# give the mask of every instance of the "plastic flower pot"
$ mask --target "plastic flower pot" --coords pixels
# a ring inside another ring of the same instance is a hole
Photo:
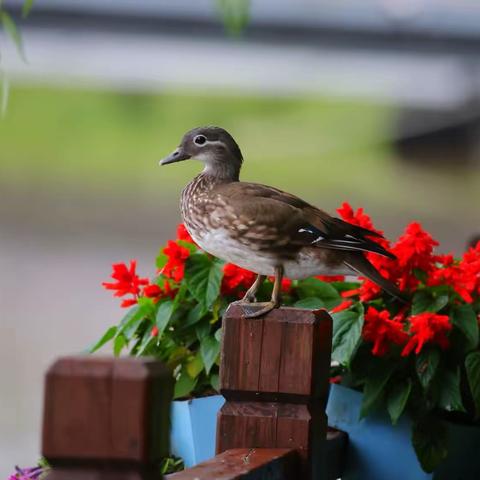
[[[329,426],[348,432],[349,438],[345,470],[342,480],[424,480],[428,479],[439,480],[472,480],[480,478],[480,428],[478,427],[448,423],[449,437],[449,455],[433,474],[425,473],[418,462],[411,441],[411,423],[407,416],[403,415],[394,427],[386,414],[378,413],[370,415],[366,418],[359,420],[362,397],[361,393],[339,385],[332,384],[327,406],[327,412]]]
[[[215,440],[216,432],[217,414],[224,403],[224,397],[220,395],[211,396],[172,402],[171,419],[171,434],[170,438],[171,446],[171,453],[182,458],[186,467],[190,467],[215,456]]]

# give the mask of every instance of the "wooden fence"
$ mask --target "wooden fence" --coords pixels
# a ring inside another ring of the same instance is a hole
[[[224,319],[220,374],[220,386],[226,402],[218,415],[216,457],[185,471],[167,476],[173,480],[215,480],[252,479],[287,480],[302,479],[329,480],[341,476],[342,452],[346,446],[346,436],[339,432],[328,432],[325,411],[328,389],[332,328],[331,318],[326,312],[286,308],[276,310],[259,319],[245,319],[240,305],[232,305]],[[161,458],[168,455],[169,418],[173,384],[171,372],[160,363],[151,359],[86,357],[63,357],[51,367],[46,376],[42,452],[53,467],[47,480],[113,480],[160,479],[158,465]]]

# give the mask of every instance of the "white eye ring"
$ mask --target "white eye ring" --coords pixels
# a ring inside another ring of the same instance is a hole
[[[207,140],[205,136],[203,135],[197,135],[194,139],[194,143],[197,145],[203,145],[205,144]]]

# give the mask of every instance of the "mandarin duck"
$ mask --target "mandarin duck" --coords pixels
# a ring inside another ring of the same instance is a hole
[[[256,273],[257,278],[241,300],[254,308],[246,308],[246,317],[252,318],[261,316],[280,306],[280,290],[282,278],[301,279],[318,275],[338,275],[359,274],[373,281],[394,297],[402,299],[402,294],[394,284],[382,276],[364,255],[366,251],[394,259],[394,255],[370,238],[382,236],[378,233],[349,223],[334,217],[299,198],[276,188],[260,184],[243,182],[239,180],[243,157],[239,146],[230,134],[221,127],[207,126],[192,129],[184,135],[178,148],[159,163],[165,165],[193,158],[203,163],[204,169],[183,190],[181,196],[181,212],[186,229],[197,244],[205,251],[221,259]],[[270,302],[256,303],[256,293],[267,276],[275,276],[274,285]]]

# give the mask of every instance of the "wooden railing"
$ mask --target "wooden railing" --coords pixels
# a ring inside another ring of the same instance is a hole
[[[259,319],[245,319],[240,305],[232,305],[224,318],[220,376],[221,392],[227,401],[218,415],[216,457],[193,468],[168,476],[171,480],[262,479],[278,480],[311,479],[333,479],[340,476],[342,450],[345,446],[345,436],[337,432],[327,433],[325,406],[327,397],[332,328],[331,319],[326,312],[284,308],[276,310]],[[170,402],[173,384],[171,372],[155,360],[132,358],[67,357],[59,360],[49,369],[46,380],[42,451],[52,467],[48,480],[113,480],[160,479],[158,463],[168,452]]]

